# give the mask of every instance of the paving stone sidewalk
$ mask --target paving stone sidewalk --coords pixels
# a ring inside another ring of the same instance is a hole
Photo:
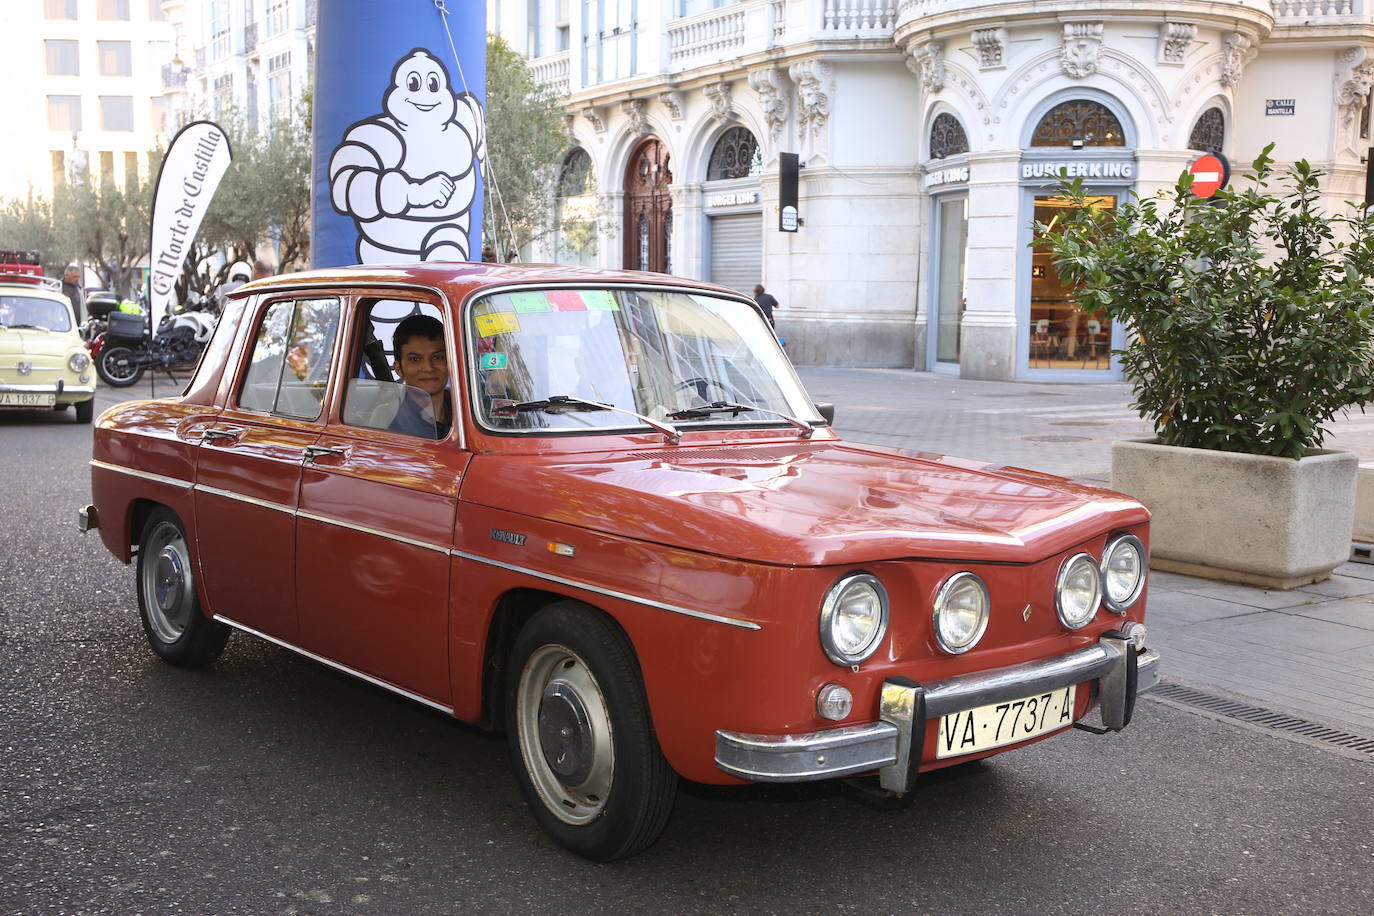
[[[1148,616],[1151,645],[1162,653],[1162,680],[1304,719],[1367,738],[1374,738],[1374,565],[1347,563],[1325,582],[1289,591],[1273,591],[1160,572],[1151,573]],[[1060,384],[970,381],[923,371],[799,368],[799,373],[814,399],[836,403],[836,429],[850,440],[952,454],[1036,469],[1102,485],[1110,482],[1110,444],[1114,439],[1147,437],[1151,430],[1129,407],[1129,390],[1124,383]],[[1374,417],[1358,414],[1338,420],[1326,445],[1359,452],[1363,461],[1374,460]]]

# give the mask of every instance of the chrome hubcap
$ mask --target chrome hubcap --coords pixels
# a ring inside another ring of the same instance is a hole
[[[565,823],[581,826],[593,820],[604,810],[614,777],[614,754],[610,716],[603,693],[592,671],[577,654],[564,646],[546,645],[533,652],[525,666],[516,693],[516,716],[522,762],[546,808]]]
[[[585,709],[580,699],[566,684],[556,683],[548,686],[544,691],[539,710],[539,730],[541,746],[546,763],[565,785],[578,785],[586,779],[594,758],[593,738]]]
[[[194,606],[194,588],[187,545],[178,528],[172,523],[164,521],[158,524],[151,534],[140,558],[140,571],[146,616],[150,627],[160,640],[167,643],[175,642],[186,632]]]

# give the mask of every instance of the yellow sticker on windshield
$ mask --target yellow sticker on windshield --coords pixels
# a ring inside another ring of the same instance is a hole
[[[481,337],[489,337],[503,333],[514,333],[521,330],[517,316],[511,312],[498,312],[476,316],[476,324]]]

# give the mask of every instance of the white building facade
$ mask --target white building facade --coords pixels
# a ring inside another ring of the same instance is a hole
[[[131,170],[148,179],[148,154],[165,128],[167,116],[161,77],[162,66],[173,57],[172,30],[162,11],[162,0],[25,0],[5,4],[4,32],[0,39],[0,82],[7,88],[13,127],[0,146],[0,198],[24,198],[30,193],[51,199],[54,188],[77,168],[89,167],[94,174],[122,183]]]
[[[1362,198],[1374,61],[1374,14],[1363,0],[1250,0],[1246,2],[987,2],[976,0],[489,0],[489,26],[530,57],[535,75],[563,92],[571,136],[559,206],[584,222],[535,255],[711,279],[746,291],[759,281],[781,301],[777,326],[798,363],[919,368],[983,379],[1107,380],[1121,377],[1109,350],[1123,344],[1121,327],[1076,307],[1045,257],[1031,251],[1031,223],[1055,212],[1054,176],[1063,167],[1084,178],[1103,207],[1171,185],[1202,151],[1220,152],[1241,169],[1271,140],[1280,164],[1304,157],[1325,170],[1329,206]],[[780,231],[779,174],[784,152],[801,160],[797,231]]]
[[[263,130],[274,121],[296,118],[302,97],[312,84],[315,24],[318,13],[316,0],[162,0],[166,16],[176,30],[176,58],[164,72],[164,84],[171,111],[182,120],[186,114],[221,118],[231,111]]]

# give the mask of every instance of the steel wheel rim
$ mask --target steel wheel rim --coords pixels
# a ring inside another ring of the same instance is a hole
[[[603,813],[615,774],[612,727],[604,696],[593,673],[576,653],[562,645],[543,645],[530,656],[521,675],[516,698],[516,717],[521,755],[526,769],[546,808],[562,821],[575,827],[587,824]]]
[[[194,607],[194,591],[189,554],[184,537],[174,524],[162,520],[149,536],[141,566],[143,603],[148,622],[157,637],[165,643],[173,643],[183,636],[189,625]]]

